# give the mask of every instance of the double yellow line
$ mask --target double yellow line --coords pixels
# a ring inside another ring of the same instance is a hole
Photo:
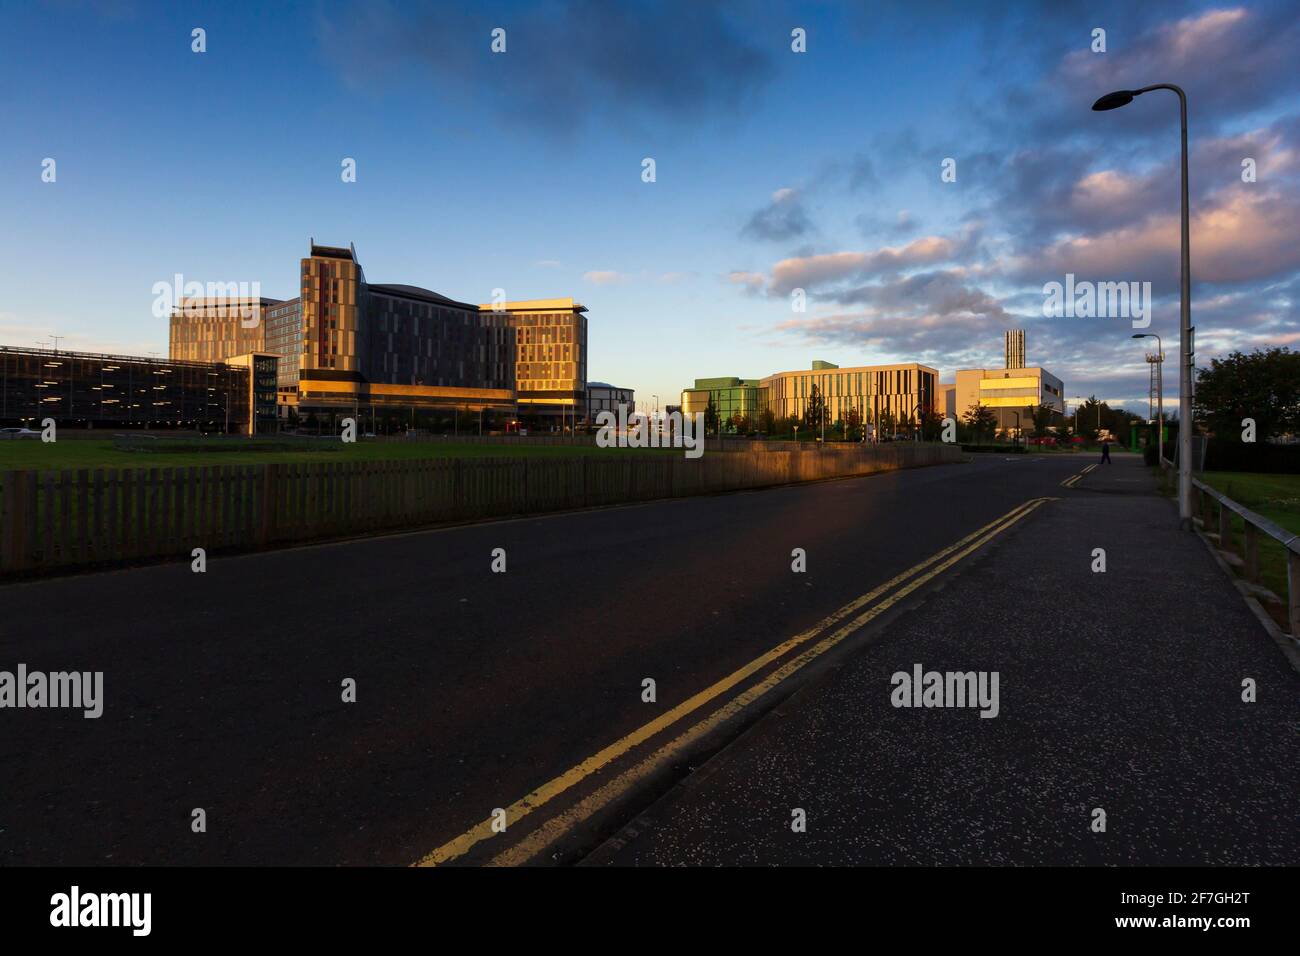
[[[1084,468],[1080,473],[1071,476],[1060,483],[1062,487],[1073,488],[1079,480],[1097,467],[1097,463],[1093,463]]]
[[[524,863],[665,765],[697,741],[841,641],[1053,498],[1035,498],[1016,507],[1006,514],[859,597],[812,626],[776,646],[705,689],[503,808],[506,829],[690,714],[721,697],[748,678],[869,605],[872,606],[780,666],[763,679],[731,699],[696,724],[498,854],[490,861],[492,865],[514,865]],[[488,818],[422,857],[415,866],[436,866],[456,860],[485,839],[502,835],[493,827],[500,815]],[[915,579],[877,604],[873,602],[910,578]]]

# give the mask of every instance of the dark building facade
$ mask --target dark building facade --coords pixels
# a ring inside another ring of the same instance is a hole
[[[213,430],[247,434],[250,430],[265,431],[274,428],[275,356],[258,355],[234,357],[228,362],[197,362],[54,350],[0,347],[0,420],[4,425],[38,428],[43,420],[51,417],[61,428],[164,428]]]

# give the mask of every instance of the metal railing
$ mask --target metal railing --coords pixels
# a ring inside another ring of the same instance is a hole
[[[1207,532],[1212,528],[1215,517],[1213,503],[1217,503],[1217,521],[1220,550],[1238,555],[1243,561],[1243,574],[1248,582],[1257,583],[1260,577],[1259,558],[1259,545],[1261,532],[1278,542],[1284,550],[1285,572],[1288,592],[1287,601],[1290,632],[1293,639],[1300,640],[1300,533],[1291,531],[1252,511],[1196,478],[1192,482],[1203,527]],[[1233,513],[1241,518],[1244,526],[1242,551],[1238,552],[1234,540],[1232,517]]]

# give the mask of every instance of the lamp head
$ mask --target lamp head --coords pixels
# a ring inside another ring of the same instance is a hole
[[[1129,104],[1134,98],[1133,91],[1121,90],[1109,93],[1096,100],[1092,107],[1092,111],[1106,111],[1116,109]]]

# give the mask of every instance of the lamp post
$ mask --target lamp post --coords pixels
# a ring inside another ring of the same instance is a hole
[[[1165,460],[1163,456],[1163,366],[1164,355],[1162,342],[1160,336],[1154,333],[1134,333],[1132,338],[1137,339],[1152,337],[1157,338],[1157,355],[1155,362],[1157,369],[1157,404],[1158,414],[1157,421],[1158,427],[1157,436],[1158,464],[1163,465]]]
[[[1098,99],[1093,105],[1093,111],[1111,110],[1127,105],[1136,97],[1150,91],[1161,89],[1172,91],[1179,97],[1181,142],[1181,232],[1180,299],[1179,440],[1178,454],[1179,476],[1179,513],[1181,530],[1192,531],[1191,472],[1191,437],[1192,423],[1191,394],[1194,357],[1193,330],[1190,320],[1190,258],[1188,172],[1187,101],[1185,92],[1174,84],[1156,84],[1135,90],[1114,91]]]
[[[1019,410],[1015,409],[1011,409],[1011,412],[1016,416],[1017,422],[1014,445],[1018,448],[1021,429],[1021,418]]]
[[[1077,396],[1068,400],[1075,402],[1076,406],[1074,417],[1074,432],[1077,437],[1078,431],[1078,413],[1085,399],[1081,396]]]

